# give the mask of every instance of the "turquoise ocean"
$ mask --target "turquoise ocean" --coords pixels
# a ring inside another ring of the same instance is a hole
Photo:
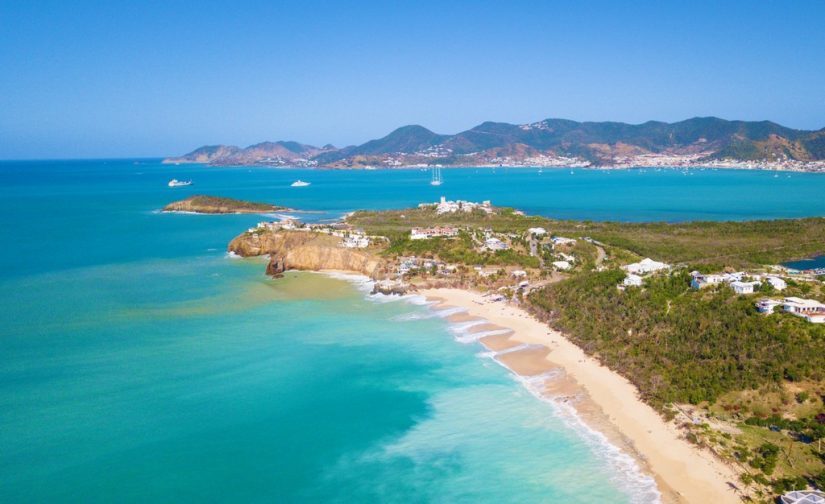
[[[427,171],[330,171],[161,165],[157,160],[0,162],[0,307],[0,502],[243,502],[610,502],[656,502],[659,494],[631,460],[581,424],[567,408],[535,398],[528,383],[522,383],[419,298],[394,299],[367,295],[363,280],[295,272],[276,282],[263,276],[264,262],[229,258],[224,249],[231,238],[263,217],[252,215],[205,216],[158,213],[163,204],[193,194],[211,194],[271,202],[307,211],[295,215],[309,221],[332,220],[351,210],[405,207],[444,196],[515,206],[529,213],[565,218],[624,221],[775,218],[825,215],[825,175],[714,170],[618,171],[507,169],[445,169],[443,187],[432,188]],[[173,177],[195,181],[192,187],[171,189],[165,183]],[[305,188],[288,187],[298,177],[313,184]]]

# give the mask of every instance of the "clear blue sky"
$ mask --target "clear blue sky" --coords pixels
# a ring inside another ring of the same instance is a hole
[[[107,157],[178,155],[206,143],[244,144],[281,139],[342,146],[378,137],[401,125],[417,123],[441,133],[455,133],[487,120],[523,123],[555,116],[577,120],[670,121],[711,114],[729,119],[772,120],[791,127],[814,129],[825,127],[825,0],[716,2],[676,1],[627,2],[547,1],[453,2],[315,2],[44,1],[0,0],[0,158]]]

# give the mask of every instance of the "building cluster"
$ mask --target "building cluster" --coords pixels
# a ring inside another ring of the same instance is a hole
[[[493,208],[490,201],[486,200],[481,203],[458,200],[454,201],[450,200],[449,201],[442,195],[438,203],[422,203],[417,206],[420,208],[435,208],[437,214],[441,214],[461,212],[470,213],[478,209],[488,214],[493,213]]]
[[[641,287],[643,284],[643,277],[650,274],[670,270],[671,266],[665,263],[656,261],[649,258],[646,258],[640,261],[622,267],[627,273],[619,287],[621,289],[628,287]]]
[[[444,237],[448,238],[457,236],[459,232],[457,228],[447,226],[443,227],[437,226],[436,227],[424,228],[412,228],[410,234],[410,240],[416,240],[427,239]]]
[[[787,287],[787,283],[782,278],[772,275],[768,275],[748,274],[743,272],[712,274],[703,274],[696,271],[691,273],[692,278],[691,285],[694,289],[699,289],[715,285],[726,283],[738,294],[751,294],[758,290],[763,280],[778,291],[782,291]]]
[[[296,220],[287,218],[279,221],[263,222],[259,222],[255,228],[249,228],[248,233],[256,233],[264,231],[277,231],[282,230],[304,232],[311,232],[333,236],[342,239],[341,246],[348,248],[368,248],[375,237],[368,236],[359,230],[352,230],[350,226],[342,223],[330,224],[306,224]]]
[[[773,313],[776,307],[781,306],[783,311],[805,319],[809,322],[814,323],[825,323],[825,304],[816,300],[793,297],[787,297],[781,300],[765,298],[757,302],[756,306],[759,312],[767,314]]]
[[[448,276],[456,273],[458,266],[445,263],[432,259],[419,258],[415,256],[405,256],[398,259],[397,274],[402,276],[420,271],[425,271],[430,272],[435,271],[437,275]]]

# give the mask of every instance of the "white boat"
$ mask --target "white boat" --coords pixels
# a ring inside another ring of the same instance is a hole
[[[438,186],[442,185],[441,171],[440,167],[434,167],[432,173],[432,181],[431,179],[430,185],[434,186]]]
[[[299,179],[291,184],[291,187],[305,187],[310,185],[310,183],[308,182],[303,181]]]
[[[192,185],[192,181],[180,181],[176,179],[173,179],[168,182],[168,187],[177,187],[188,186]]]

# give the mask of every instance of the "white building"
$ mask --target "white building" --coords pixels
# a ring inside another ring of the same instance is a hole
[[[451,227],[434,227],[432,228],[412,228],[411,230],[410,239],[414,240],[435,238],[440,237],[454,237],[458,235],[458,229]]]
[[[701,274],[697,271],[691,272],[692,279],[691,284],[692,288],[696,289],[700,289],[709,286],[716,285],[722,283],[725,279],[724,275],[718,274]]]
[[[569,270],[573,267],[572,266],[569,262],[565,261],[555,261],[551,264],[557,269],[563,271]]]
[[[576,240],[574,239],[557,236],[551,239],[554,245],[572,245],[576,243]]]
[[[761,313],[772,314],[777,306],[783,306],[783,301],[772,299],[765,298],[767,299],[762,299],[756,303],[757,310]]]
[[[343,239],[342,243],[344,247],[349,248],[366,248],[369,246],[370,242],[369,238],[366,236],[358,234],[353,234]]]
[[[784,279],[778,277],[770,276],[765,279],[775,290],[780,291],[784,290],[788,286]]]
[[[740,281],[735,281],[730,283],[731,288],[738,294],[750,294],[754,293],[755,289],[761,284],[757,281],[744,282]]]
[[[532,227],[534,228],[529,228],[527,231],[528,234],[538,236],[543,236],[548,232],[542,227]]]
[[[623,280],[622,284],[627,287],[641,287],[643,283],[643,279],[639,276],[634,274],[628,274]]]
[[[485,240],[485,247],[490,250],[505,250],[509,248],[509,247],[506,243],[499,239],[494,237],[490,237]]]
[[[517,278],[526,277],[527,273],[526,271],[522,270],[515,270],[511,272],[512,276]]]
[[[797,316],[804,318],[810,322],[815,323],[825,323],[825,304],[815,300],[793,297],[789,297],[784,300],[783,306],[784,310]]]
[[[626,271],[633,274],[642,275],[668,269],[671,267],[668,264],[655,261],[649,258],[646,258],[639,262],[630,264],[623,267]]]
[[[479,209],[489,214],[493,212],[493,209],[490,201],[486,200],[481,203],[460,200],[454,201],[449,201],[442,195],[438,203],[423,203],[419,204],[419,208],[430,208],[435,207],[437,215],[439,214],[462,212],[470,213],[477,209]]]

